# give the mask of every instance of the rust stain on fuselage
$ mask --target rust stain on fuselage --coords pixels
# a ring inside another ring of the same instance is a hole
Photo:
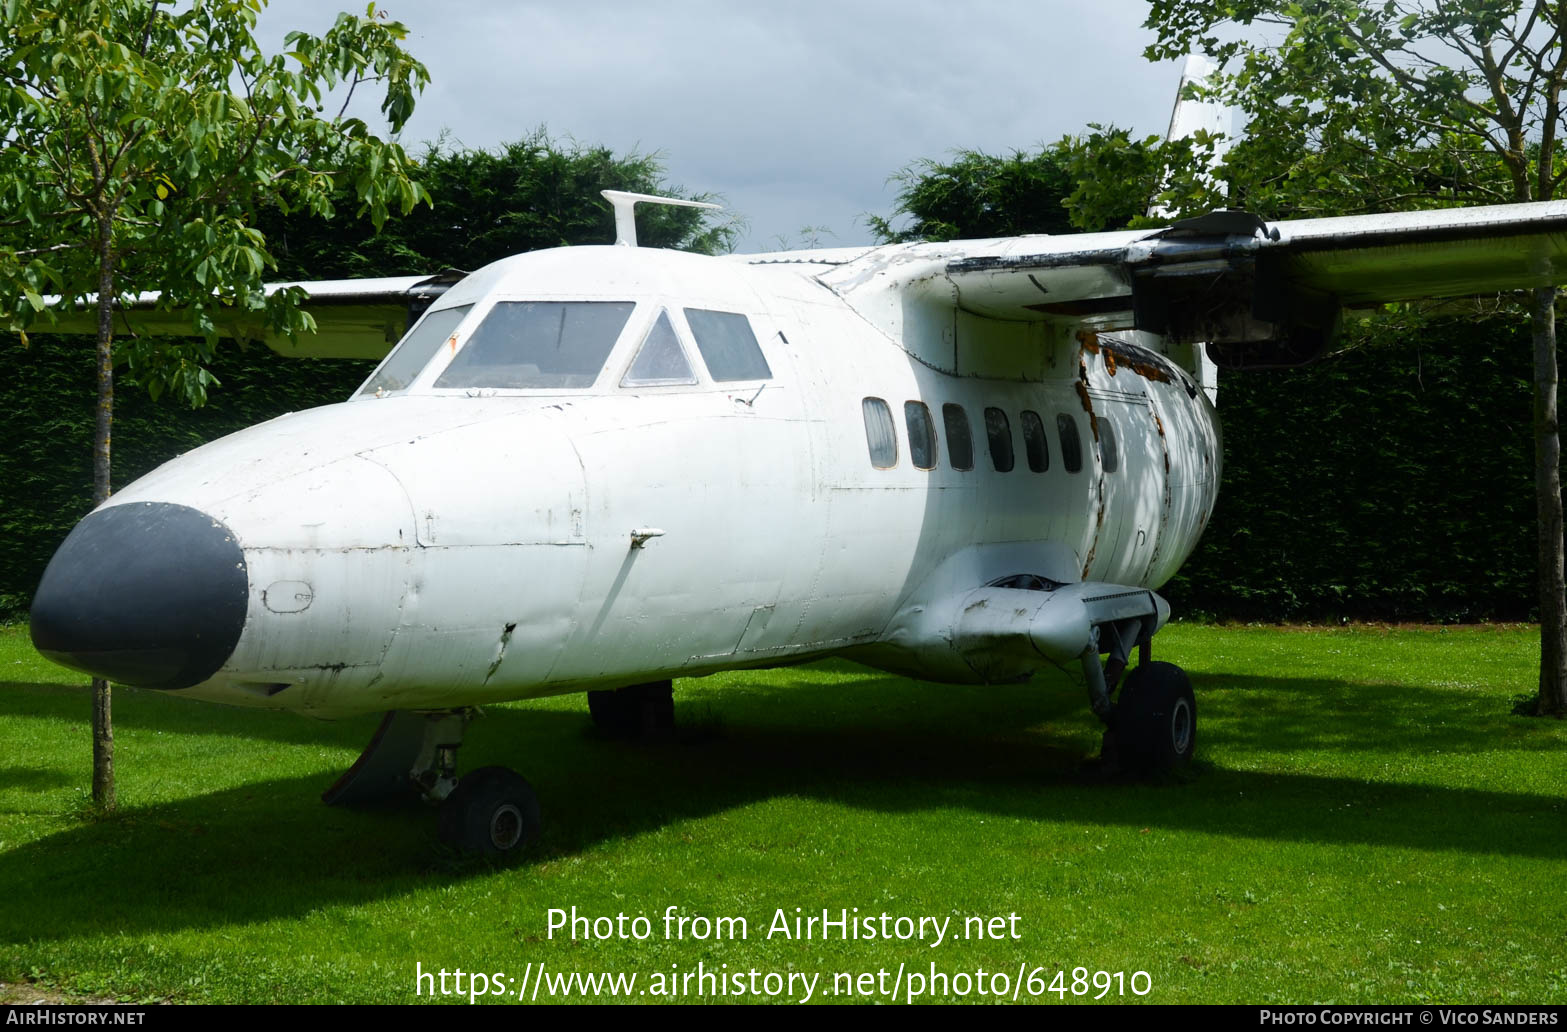
[[[1143,360],[1138,353],[1149,354],[1140,348],[1122,342],[1106,340],[1102,341],[1097,333],[1086,330],[1079,330],[1076,335],[1084,352],[1101,356],[1108,374],[1113,377],[1120,368],[1129,368],[1137,375],[1153,382],[1167,383],[1174,382],[1170,372],[1154,362]]]
[[[1164,471],[1166,478],[1166,488],[1165,493],[1168,498],[1169,492],[1168,478],[1171,472],[1171,465],[1170,454],[1167,442],[1166,432],[1159,414],[1150,410],[1158,435],[1161,440],[1161,450]]]
[[[1101,468],[1096,483],[1098,503],[1093,534],[1084,562],[1082,577],[1087,579],[1095,557],[1106,512],[1106,496],[1103,472]],[[1094,454],[1097,459],[1099,438],[1098,419],[1094,411],[1088,388],[1089,373],[1086,360],[1080,352],[1079,361],[1079,376],[1074,385],[1084,410],[1088,415],[1094,443]],[[1079,331],[1078,335],[1084,353],[1098,350],[1097,336]],[[1096,469],[1101,464],[1095,461]]]
[[[1083,409],[1089,417],[1092,436],[1096,446],[1099,440],[1098,420],[1093,408],[1088,386],[1088,373],[1085,361],[1080,360],[1080,372],[1078,380],[1074,383],[1074,387],[1080,399]]]

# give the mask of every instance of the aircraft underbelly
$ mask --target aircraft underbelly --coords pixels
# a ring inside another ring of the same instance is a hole
[[[417,550],[411,557],[408,592],[398,629],[383,663],[383,684],[372,689],[382,708],[435,705],[454,698],[478,701],[518,697],[545,680],[570,632],[569,612],[561,596],[579,591],[586,557],[582,548],[515,544],[435,547]]]

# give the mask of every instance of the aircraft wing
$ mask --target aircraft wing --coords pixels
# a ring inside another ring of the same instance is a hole
[[[412,321],[437,297],[464,274],[453,270],[430,276],[414,276],[267,284],[267,294],[296,285],[309,295],[303,306],[316,320],[317,332],[290,338],[268,331],[263,322],[250,313],[238,314],[226,322],[219,316],[220,335],[243,340],[259,340],[280,354],[295,357],[381,359],[403,335]],[[160,295],[153,291],[121,303],[115,313],[115,335],[189,336],[193,331],[186,311],[159,306]],[[93,308],[76,306],[58,310],[53,324],[43,321],[34,326],[35,332],[96,333],[97,317]],[[59,298],[47,298],[51,305],[59,304]]]
[[[1233,360],[1250,349],[1256,364],[1268,364],[1268,343],[1286,365],[1290,354],[1316,353],[1332,333],[1342,309],[1419,298],[1456,297],[1567,283],[1567,202],[1544,202],[1266,223],[1251,213],[1221,210],[1156,230],[920,245],[901,257],[874,255],[831,271],[823,280],[849,297],[875,280],[902,280],[905,289],[979,315],[1006,320],[1071,319],[1090,329],[1142,329],[1186,342],[1213,342]]]

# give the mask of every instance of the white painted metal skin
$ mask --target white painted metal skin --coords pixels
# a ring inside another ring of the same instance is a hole
[[[329,716],[393,709],[445,709],[841,654],[937,680],[986,681],[995,671],[953,650],[960,601],[975,588],[1016,573],[1157,588],[1194,548],[1217,497],[1219,442],[1214,409],[1189,368],[1128,342],[1077,331],[1074,322],[1008,322],[910,302],[903,277],[889,275],[876,251],[726,259],[631,247],[580,247],[513,256],[467,277],[438,300],[430,313],[473,305],[453,334],[408,388],[283,417],[206,445],[163,466],[115,495],[108,506],[172,501],[222,520],[243,548],[251,588],[244,632],[222,671],[182,695]],[[510,299],[636,302],[609,360],[591,389],[445,389],[432,386],[493,305]],[[713,383],[682,315],[687,307],[744,314],[772,370],[768,379]],[[622,376],[660,313],[668,313],[698,384],[622,388]],[[885,399],[897,425],[898,460],[890,470],[872,466],[861,405],[866,397]],[[928,405],[939,441],[933,470],[912,465],[904,405]],[[961,405],[973,437],[972,469],[955,469],[942,406]],[[1016,467],[997,471],[986,435],[986,408],[1005,412]],[[1046,430],[1049,469],[1032,471],[1022,430],[1023,412],[1037,413]],[[1057,420],[1070,420],[1082,442],[1081,471],[1069,473]],[[1108,473],[1096,437],[1113,426],[1120,468]],[[633,548],[634,531],[663,531]]]

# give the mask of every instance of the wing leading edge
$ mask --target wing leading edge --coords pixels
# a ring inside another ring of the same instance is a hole
[[[1567,283],[1567,202],[1532,203],[1266,223],[1250,213],[1223,210],[1150,231],[918,245],[899,258],[872,255],[822,278],[850,299],[858,287],[888,274],[932,299],[943,296],[965,311],[1000,320],[1071,320],[1094,330],[1141,329],[1185,343],[1209,342],[1211,355],[1223,365],[1292,364],[1314,358],[1334,333],[1342,309],[1403,300],[1468,296]]]

